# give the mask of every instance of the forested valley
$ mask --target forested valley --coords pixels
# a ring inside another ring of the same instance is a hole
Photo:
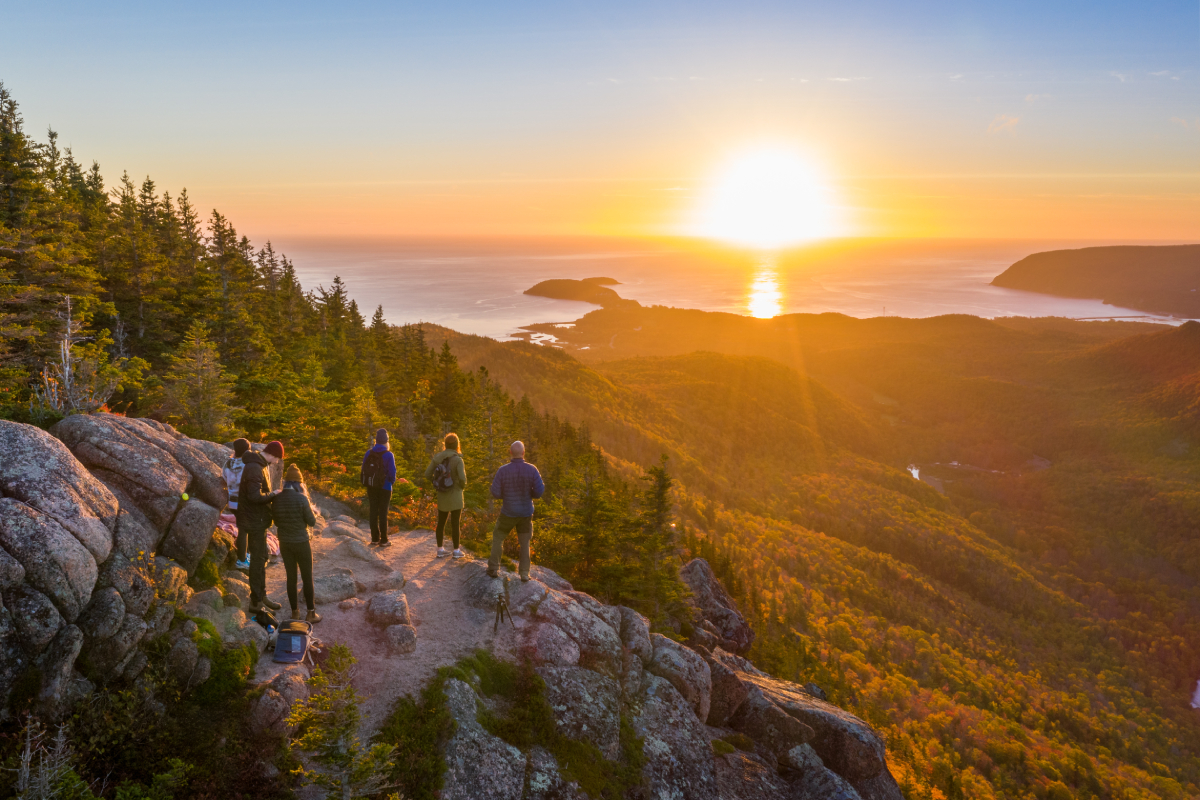
[[[663,631],[684,632],[682,589],[673,571],[683,558],[706,556],[756,625],[755,664],[786,679],[815,683],[885,734],[893,770],[909,798],[1184,798],[1200,793],[1200,712],[1188,705],[1200,668],[1197,419],[1200,324],[1174,328],[1058,320],[874,319],[798,314],[767,321],[665,308],[605,308],[556,333],[564,349],[466,336],[432,325],[389,325],[383,309],[361,310],[336,276],[325,286],[302,288],[287,256],[238,234],[232,222],[146,180],[106,183],[97,164],[86,168],[51,135],[41,143],[23,130],[16,102],[0,86],[0,416],[47,426],[65,414],[99,409],[166,420],[193,437],[281,439],[314,486],[348,500],[356,496],[358,463],[375,427],[388,426],[404,483],[397,495],[405,525],[428,525],[434,507],[420,477],[441,433],[460,433],[468,470],[467,546],[481,548],[495,513],[485,489],[511,438],[524,438],[550,489],[539,511],[534,559],[602,599],[642,609]]]

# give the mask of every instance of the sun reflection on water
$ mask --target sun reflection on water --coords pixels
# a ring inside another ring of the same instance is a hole
[[[753,317],[760,318],[771,318],[780,314],[782,297],[773,259],[766,259],[759,266],[749,290],[748,303],[748,310]]]

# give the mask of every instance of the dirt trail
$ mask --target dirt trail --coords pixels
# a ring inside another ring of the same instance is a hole
[[[324,619],[314,627],[314,636],[328,644],[340,642],[350,646],[358,660],[355,688],[368,697],[363,706],[365,732],[377,731],[398,697],[407,694],[417,695],[440,666],[449,665],[480,647],[492,648],[498,653],[512,653],[517,649],[522,629],[529,623],[517,618],[515,629],[507,622],[493,635],[494,614],[466,605],[463,584],[487,565],[469,556],[462,559],[437,558],[434,532],[420,529],[390,535],[393,547],[369,550],[384,559],[384,564],[331,554],[348,537],[318,535],[312,540],[315,579],[341,568],[353,570],[356,580],[368,588],[357,595],[366,602],[375,594],[372,587],[394,569],[400,571],[407,581],[403,588],[408,600],[412,622],[417,631],[416,651],[401,655],[389,654],[383,629],[366,622],[366,605],[344,610],[334,603],[317,606]],[[267,579],[269,596],[284,606],[280,613],[288,615],[285,569],[281,563],[268,567]],[[260,657],[254,682],[270,681],[283,667],[273,662],[271,651]]]

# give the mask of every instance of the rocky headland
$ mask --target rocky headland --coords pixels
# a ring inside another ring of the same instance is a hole
[[[361,662],[355,685],[366,695],[363,734],[375,734],[398,697],[418,692],[440,669],[483,649],[505,660],[528,660],[542,681],[559,735],[595,746],[604,759],[618,760],[629,730],[640,744],[641,777],[629,796],[652,798],[761,798],[899,800],[901,793],[889,770],[883,740],[865,721],[821,699],[819,689],[781,681],[759,670],[744,657],[755,635],[703,559],[687,563],[680,574],[691,590],[696,624],[687,642],[655,633],[636,610],[603,604],[548,570],[536,568],[526,584],[507,571],[492,579],[476,559],[435,559],[429,531],[402,532],[388,551],[367,549],[369,535],[346,507],[318,495],[315,590],[324,621],[315,630],[320,639],[349,643]],[[308,694],[308,667],[273,664],[266,631],[245,616],[249,585],[231,567],[232,538],[219,525],[226,498],[219,468],[230,452],[220,444],[190,439],[156,421],[99,414],[68,417],[49,431],[0,420],[0,699],[5,715],[19,696],[47,721],[61,718],[79,701],[107,686],[136,684],[156,651],[183,686],[201,686],[212,668],[201,641],[215,629],[223,647],[251,645],[262,654],[252,679],[260,685],[250,712],[250,726],[286,734],[289,708]],[[536,746],[523,750],[490,733],[479,717],[494,702],[474,683],[453,676],[444,682],[446,705],[456,725],[442,755],[446,768],[441,798],[579,798],[587,796],[548,750]],[[269,592],[283,600],[282,567],[268,571]],[[495,625],[497,598],[505,599],[513,621]]]
[[[1185,318],[1200,318],[1200,244],[1157,246],[1105,246],[1035,253],[1015,263],[992,281],[992,285],[1071,298],[1100,298],[1107,304]]]
[[[618,283],[610,278],[597,277],[579,280],[571,279],[553,279],[540,282],[523,293],[528,295],[584,302],[608,308],[639,307],[638,301],[624,299],[614,290],[607,287]]]

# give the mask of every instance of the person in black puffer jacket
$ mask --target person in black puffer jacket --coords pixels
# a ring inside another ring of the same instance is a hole
[[[273,440],[260,452],[250,450],[243,455],[244,468],[238,495],[241,514],[240,524],[245,524],[250,554],[249,580],[251,591],[249,610],[253,613],[264,607],[274,611],[282,606],[266,596],[266,564],[268,557],[266,533],[272,522],[272,501],[278,492],[272,491],[267,467],[283,459],[283,444]]]
[[[316,523],[302,475],[298,467],[294,464],[288,468],[284,478],[283,490],[272,501],[272,513],[276,524],[281,554],[285,567],[287,579],[287,590],[293,619],[301,619],[298,607],[297,574],[302,578],[304,596],[307,607],[306,622],[315,623],[322,619],[315,609],[314,593],[312,573],[313,565],[310,528]]]

